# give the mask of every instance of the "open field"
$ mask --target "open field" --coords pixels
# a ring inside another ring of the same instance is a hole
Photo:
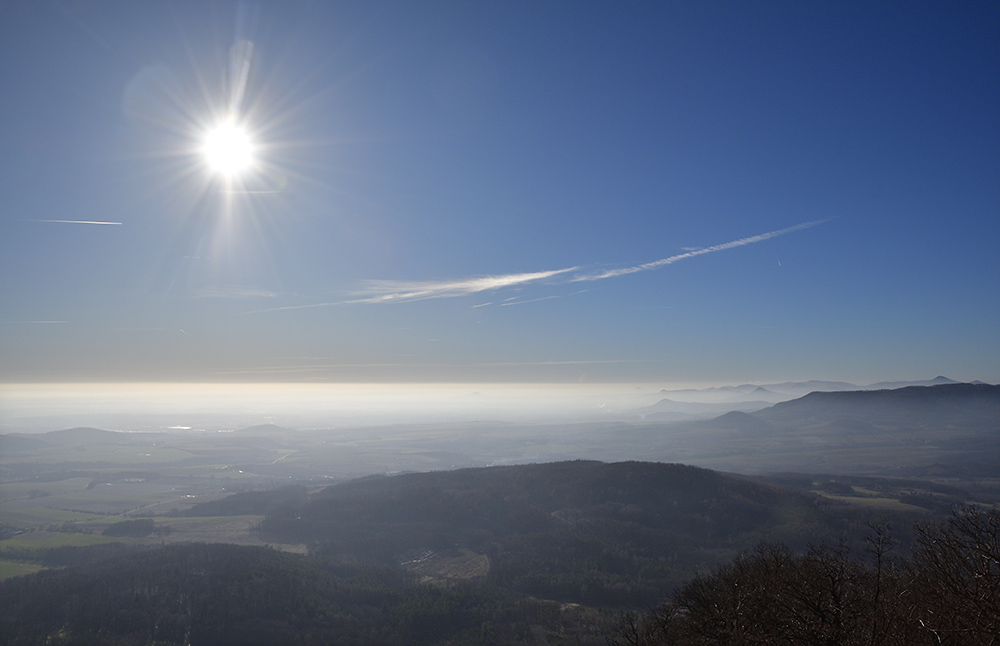
[[[91,483],[91,477],[72,477],[56,481],[46,482],[32,481],[8,482],[0,484],[0,504],[18,499],[27,498],[35,499],[64,494],[85,489]]]
[[[467,548],[461,548],[452,553],[426,552],[403,564],[406,569],[418,575],[422,582],[433,582],[438,583],[468,579],[484,576],[489,573],[490,565],[489,557],[483,554],[478,554]]]
[[[80,511],[65,510],[39,506],[32,507],[23,505],[19,508],[10,508],[6,505],[0,511],[0,523],[8,524],[15,527],[27,529],[65,523],[80,522],[101,518],[101,515]]]
[[[129,539],[133,542],[163,544],[199,542],[217,542],[244,545],[270,545],[275,548],[284,551],[303,553],[307,551],[304,545],[285,545],[264,541],[257,536],[256,528],[264,517],[259,515],[243,515],[239,516],[154,517],[155,531],[146,538]],[[121,521],[122,517],[103,517],[75,524],[80,529],[98,535],[110,525]]]
[[[915,505],[904,503],[897,499],[871,496],[851,496],[837,495],[819,491],[816,491],[816,493],[826,498],[837,501],[870,508],[876,510],[880,509],[905,512],[923,513],[927,510]]]
[[[6,579],[11,577],[34,573],[44,568],[41,566],[33,563],[16,560],[4,559],[0,559],[0,580]]]
[[[21,534],[0,541],[0,555],[8,552],[17,551],[35,552],[43,550],[61,547],[87,547],[95,545],[113,543],[136,543],[137,539],[122,537],[109,537],[98,534],[68,531],[53,531],[39,530]]]
[[[183,510],[196,503],[227,495],[223,487],[204,485],[173,485],[168,482],[148,483],[101,483],[91,487],[88,479],[83,487],[67,488],[57,494],[41,497],[24,497],[7,499],[0,510],[0,522],[23,528],[36,527],[53,523],[86,521],[101,516],[147,515],[165,514],[174,510]],[[0,491],[5,490],[7,483],[0,485]]]
[[[66,446],[47,447],[31,452],[30,461],[39,464],[73,464],[74,466],[103,465],[114,467],[121,465],[140,468],[144,466],[172,463],[195,457],[192,453],[177,448],[153,446],[82,446]],[[28,461],[23,457],[5,456],[2,463],[11,464]]]

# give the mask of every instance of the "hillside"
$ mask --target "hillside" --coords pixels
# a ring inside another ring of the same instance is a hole
[[[944,384],[933,386],[912,386],[893,390],[817,392],[751,412],[732,412],[710,420],[632,429],[618,437],[624,446],[645,447],[650,458],[682,461],[716,469],[746,473],[763,473],[783,471],[925,477],[944,475],[963,478],[1000,477],[1000,386],[984,384]]]
[[[134,436],[126,433],[87,427],[78,427],[33,435],[19,434],[8,434],[0,435],[0,451],[31,451],[50,446],[82,445],[99,446],[122,444],[134,441]]]
[[[933,386],[913,386],[891,390],[832,392],[814,392],[795,400],[779,403],[755,413],[758,418],[774,423],[782,423],[789,426],[802,426],[819,422],[834,422],[844,418],[858,418],[868,423],[925,428],[934,427],[941,428],[1000,429],[1000,386],[981,384],[946,384]]]
[[[299,486],[241,493],[195,506],[183,515],[143,519],[144,528],[169,536],[173,524],[230,514],[261,519],[258,536],[273,543],[306,542],[309,556],[236,545],[157,545],[160,540],[119,544],[8,550],[8,557],[31,558],[56,569],[0,582],[1,630],[10,643],[42,643],[46,636],[62,635],[68,643],[328,643],[557,643],[602,644],[621,610],[647,610],[684,583],[766,540],[805,550],[808,544],[845,538],[859,544],[874,517],[888,517],[898,529],[930,516],[917,508],[872,509],[761,481],[678,464],[577,461],[368,477],[318,489]],[[105,524],[102,538],[140,524],[140,520]],[[792,484],[838,491],[836,483],[796,482]],[[87,532],[85,523],[62,532]],[[747,420],[732,415],[736,427]]]
[[[808,493],[683,465],[631,462],[608,464],[589,460],[368,478],[325,488],[303,504],[270,510],[261,526],[267,540],[312,544],[311,551],[345,562],[398,563],[426,553],[434,554],[463,549],[488,557],[490,582],[527,594],[581,604],[641,607],[653,603],[663,591],[766,537],[801,547],[810,541],[861,531],[865,519],[859,510]],[[227,499],[234,508],[246,513],[250,493]],[[212,505],[212,513],[220,513],[221,501]]]

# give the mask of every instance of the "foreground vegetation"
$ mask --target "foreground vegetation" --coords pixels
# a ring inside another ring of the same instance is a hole
[[[654,611],[644,616],[627,614],[612,644],[626,646],[801,644],[874,645],[931,645],[978,646],[1000,642],[1000,512],[967,507],[957,510],[945,524],[918,524],[912,557],[899,560],[891,558],[892,541],[884,526],[875,526],[866,544],[864,558],[853,558],[846,544],[816,546],[804,554],[796,554],[783,545],[765,544],[686,584]]]

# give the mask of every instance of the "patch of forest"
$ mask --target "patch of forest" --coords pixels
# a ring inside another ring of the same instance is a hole
[[[756,616],[785,626],[768,603],[772,596],[798,615],[819,614],[789,643],[824,643],[832,621],[865,622],[868,637],[887,634],[889,610],[873,617],[868,609],[903,594],[927,600],[907,617],[960,602],[910,591],[921,574],[909,564],[931,563],[945,531],[927,520],[931,513],[891,513],[892,535],[870,509],[765,481],[676,464],[578,461],[362,478],[312,492],[298,486],[239,494],[194,507],[189,514],[265,514],[259,532],[267,540],[308,543],[309,555],[288,554],[267,548],[219,544],[154,546],[119,544],[54,548],[32,556],[39,564],[57,568],[0,582],[0,644],[364,643],[368,644],[547,643],[603,644],[608,637],[631,644],[774,643],[793,634],[751,624]],[[977,577],[997,590],[996,530],[984,561],[969,560],[960,539],[951,540],[950,563],[977,564]],[[877,486],[878,480],[835,481],[832,477],[787,476],[789,483],[837,492],[839,487]],[[150,518],[108,524],[107,533],[126,536],[149,533]],[[740,635],[704,632],[716,624],[736,627]],[[693,623],[703,608],[726,609],[735,608]],[[959,496],[962,491],[940,486],[930,493]],[[876,536],[877,550],[853,549]],[[908,546],[914,521],[918,521],[912,555]],[[980,527],[998,527],[1000,520],[995,514]],[[662,604],[648,616],[633,612]]]
[[[864,535],[871,511],[806,492],[684,465],[636,462],[610,463],[578,461],[373,477],[327,487],[300,503],[274,507],[264,495],[240,494],[211,504],[216,514],[227,501],[238,511],[266,514],[260,532],[266,541],[309,544],[311,552],[335,560],[381,565],[397,564],[423,551],[469,550],[487,556],[491,565],[487,577],[491,584],[526,595],[592,606],[647,608],[658,601],[666,591],[764,539],[779,541],[801,550],[810,542]],[[897,526],[908,527],[917,516],[894,511]],[[248,511],[247,501],[258,501],[262,507]]]
[[[420,585],[403,569],[331,563],[319,558],[287,554],[265,548],[217,544],[193,544],[126,553],[84,566],[11,579],[0,584],[0,633],[4,644],[274,644],[352,643],[357,644],[519,643],[533,641],[533,631],[570,638],[579,643],[602,643],[613,622],[612,613],[517,597],[497,588],[474,584],[443,586]]]
[[[987,643],[1000,632],[1000,511],[963,507],[946,522],[927,520],[916,523],[912,549],[903,550],[887,522],[867,522],[863,538],[821,541],[801,550],[767,540],[695,575],[674,590],[660,589],[655,609],[643,615],[611,603],[588,605],[542,598],[518,589],[517,582],[482,573],[425,583],[443,565],[487,564],[467,549],[421,553],[406,563],[380,564],[346,557],[320,542],[308,557],[265,548],[220,544],[195,544],[160,547],[99,546],[61,549],[58,560],[67,567],[0,581],[0,644],[317,644],[472,644],[557,643],[650,646],[685,644],[953,644],[958,646]],[[686,477],[695,497],[717,494],[729,478],[701,470],[642,471],[642,465],[620,465],[640,469],[639,487]],[[608,493],[581,493],[576,503],[607,504],[630,487],[612,487],[617,469],[576,476],[577,485],[607,483]],[[384,498],[393,478],[377,478],[326,491],[298,509],[356,495],[354,487]],[[546,577],[562,567],[558,557],[548,552],[535,564]],[[554,465],[555,472],[572,481],[573,469],[593,470],[597,464]],[[539,499],[564,503],[565,492],[547,491]],[[609,567],[595,551],[589,568]],[[523,477],[537,485],[541,476],[530,471]]]

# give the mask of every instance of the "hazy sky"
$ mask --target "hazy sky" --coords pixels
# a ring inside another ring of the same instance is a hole
[[[103,381],[602,381],[734,382],[818,378],[864,382],[936,376],[1000,382],[1000,4],[993,2],[246,2],[65,2],[0,3],[0,382]],[[212,170],[202,153],[204,134],[231,110],[252,138],[253,166],[231,177]]]

